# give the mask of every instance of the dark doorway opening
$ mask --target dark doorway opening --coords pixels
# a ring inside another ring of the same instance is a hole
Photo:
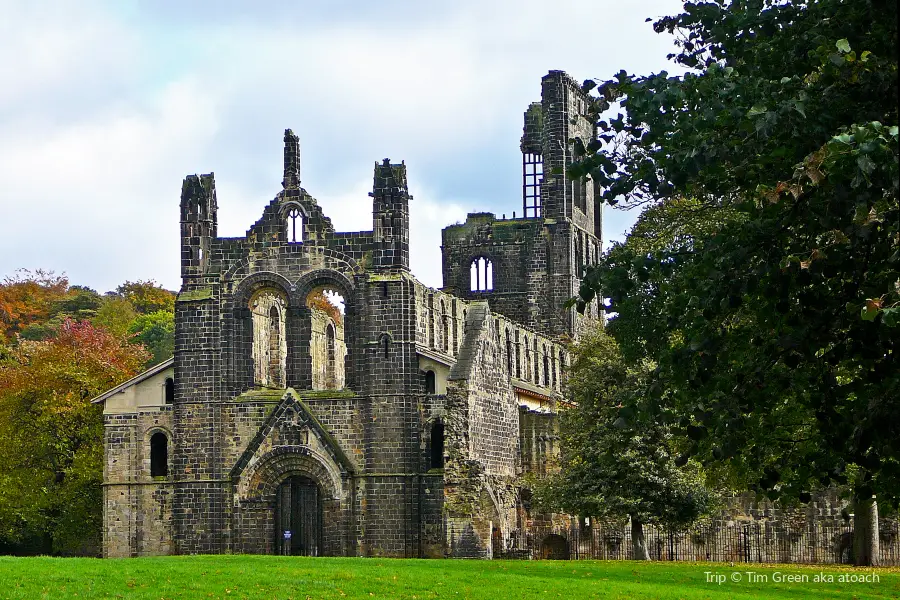
[[[282,555],[318,556],[321,552],[322,528],[322,512],[321,493],[318,485],[311,479],[300,476],[291,476],[278,487],[275,519],[276,553]]]

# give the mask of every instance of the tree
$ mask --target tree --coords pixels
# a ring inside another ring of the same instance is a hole
[[[141,343],[151,352],[151,358],[146,366],[150,367],[160,363],[172,357],[174,353],[174,313],[166,310],[160,310],[149,314],[137,316],[127,329],[132,343]]]
[[[68,320],[62,324],[53,338],[43,341],[22,340],[0,364],[0,526],[0,542],[7,546],[20,547],[36,544],[40,551],[69,554],[98,548],[101,519],[102,444],[103,428],[101,406],[90,404],[90,399],[136,374],[147,358],[146,351],[86,322],[78,323]]]
[[[175,294],[159,286],[154,280],[140,281],[133,282],[128,281],[117,287],[116,291],[119,296],[130,302],[133,308],[140,314],[148,314],[163,310],[174,313]]]
[[[114,335],[120,337],[128,335],[128,329],[138,316],[131,302],[113,293],[108,293],[102,298],[102,302],[95,316],[91,321],[95,326],[104,328]]]
[[[53,272],[40,270],[32,271],[20,269],[12,277],[6,277],[0,285],[0,344],[5,340],[11,342],[15,340],[16,334],[34,323],[43,323],[49,318],[54,305],[64,298],[68,290],[68,281],[65,276],[56,276]]]
[[[723,225],[704,239],[657,250],[619,254],[590,272],[581,287],[581,306],[602,292],[621,315],[642,307],[651,357],[657,364],[645,394],[633,402],[636,423],[642,419],[676,425],[685,453],[703,460],[708,469],[774,498],[805,501],[813,488],[836,483],[850,487],[856,506],[856,563],[869,565],[877,560],[877,524],[873,522],[873,495],[892,505],[900,499],[900,373],[896,359],[900,305],[900,209],[898,203],[897,3],[879,0],[780,2],[772,0],[722,0],[685,4],[685,13],[661,19],[653,27],[675,34],[681,51],[672,58],[691,71],[681,77],[620,75],[596,86],[599,136],[568,173],[573,177],[590,176],[604,189],[602,196],[607,203],[644,204],[675,196],[695,198],[704,205],[737,211],[741,218]],[[660,282],[642,305],[641,280]],[[600,118],[615,102],[622,111],[614,120]],[[618,340],[629,327],[610,327]]]
[[[641,389],[649,369],[647,364],[627,365],[614,340],[599,330],[584,335],[573,348],[568,387],[575,406],[560,412],[561,470],[537,488],[535,498],[539,505],[576,514],[630,518],[634,559],[645,560],[650,558],[644,539],[643,524],[653,523],[676,529],[693,523],[713,508],[713,494],[705,487],[696,463],[677,467],[670,446],[671,434],[666,426],[654,424],[640,430],[631,430],[622,426],[631,409],[622,405],[627,398]]]

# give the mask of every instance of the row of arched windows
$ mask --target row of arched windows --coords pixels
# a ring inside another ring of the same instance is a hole
[[[565,367],[565,352],[560,348],[557,352],[545,343],[541,344],[536,336],[529,339],[529,335],[524,333],[520,341],[518,330],[512,331],[506,327],[505,334],[505,350],[507,370],[512,377],[535,383],[542,386],[558,389],[562,385],[557,373]]]
[[[343,299],[338,292],[325,286],[314,290],[307,296],[306,303],[310,311],[310,354],[312,358],[312,389],[339,389],[345,386],[344,359],[346,352],[343,321]],[[286,331],[287,299],[281,290],[272,288],[262,288],[252,296],[249,304],[252,320],[252,347],[251,351],[255,384],[264,387],[283,388],[286,384],[287,341]]]

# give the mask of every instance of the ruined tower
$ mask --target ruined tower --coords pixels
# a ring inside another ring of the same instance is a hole
[[[584,266],[595,264],[599,258],[602,236],[602,212],[594,184],[590,179],[569,180],[565,171],[573,159],[575,144],[587,145],[595,136],[595,127],[589,115],[590,98],[576,81],[562,71],[552,71],[542,79],[542,98],[540,103],[532,103],[524,113],[524,124],[520,147],[522,154],[522,217],[501,220],[491,213],[471,213],[463,225],[450,226],[443,230],[443,290],[464,298],[486,300],[492,309],[552,336],[576,336],[583,318],[573,310],[561,310],[565,301],[576,295]],[[587,312],[587,318],[598,316],[595,302]]]

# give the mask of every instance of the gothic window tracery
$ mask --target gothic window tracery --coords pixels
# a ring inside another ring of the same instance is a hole
[[[287,212],[286,217],[286,238],[289,243],[302,243],[304,232],[304,220],[302,212],[295,206],[291,206]]]
[[[470,267],[470,291],[476,291],[487,292],[494,290],[493,281],[493,268],[491,259],[483,257],[478,257],[472,260]]]

